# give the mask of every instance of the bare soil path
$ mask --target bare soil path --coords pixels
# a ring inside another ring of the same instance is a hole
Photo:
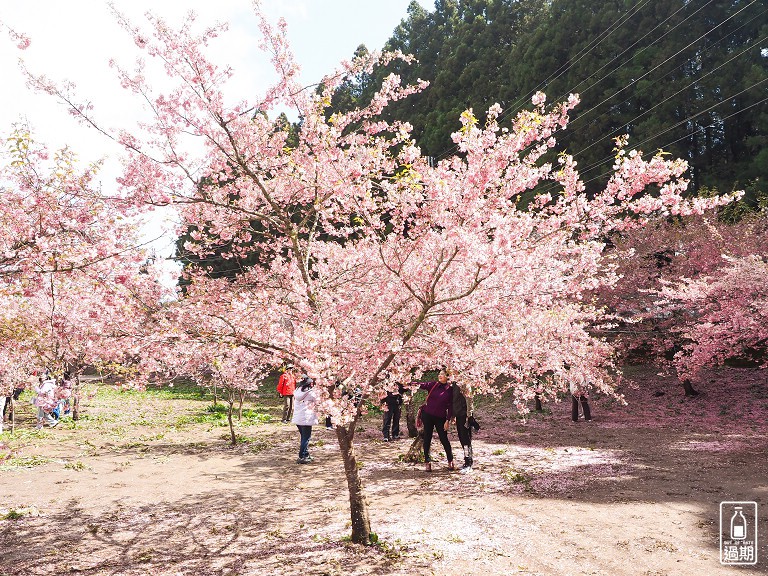
[[[410,442],[381,443],[378,416],[371,415],[357,439],[373,529],[381,542],[372,548],[349,544],[348,497],[334,433],[318,426],[313,433],[313,465],[296,465],[298,435],[294,426],[279,424],[279,401],[269,395],[249,401],[247,417],[238,429],[242,442],[232,448],[220,412],[209,412],[210,398],[188,391],[141,394],[115,391],[110,385],[92,385],[82,421],[35,433],[32,407],[23,403],[16,435],[0,434],[0,576],[64,574],[101,575],[412,575],[507,574],[648,576],[768,574],[768,461],[768,371],[725,369],[707,374],[699,398],[685,399],[675,381],[640,368],[628,370],[622,389],[630,405],[623,406],[604,398],[592,398],[594,422],[570,424],[568,403],[547,405],[548,412],[522,420],[502,401],[482,401],[477,412],[483,428],[475,439],[476,469],[469,476],[447,471],[442,461],[431,474],[400,460]],[[719,565],[719,502],[727,500],[758,501],[760,515],[758,565],[736,568]]]

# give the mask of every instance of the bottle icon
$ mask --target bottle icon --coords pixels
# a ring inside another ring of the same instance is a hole
[[[731,540],[744,540],[747,536],[747,521],[742,512],[742,507],[737,506],[731,520]]]

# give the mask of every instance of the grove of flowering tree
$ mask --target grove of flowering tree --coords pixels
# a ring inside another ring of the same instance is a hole
[[[4,387],[12,387],[28,379],[31,372],[47,369],[60,376],[67,370],[75,380],[73,417],[78,417],[78,376],[85,367],[100,362],[126,363],[134,353],[136,338],[143,326],[142,318],[156,307],[162,296],[162,286],[157,282],[152,265],[145,265],[146,255],[139,247],[138,226],[128,206],[104,197],[93,183],[98,166],[79,169],[72,152],[66,149],[51,153],[21,127],[2,141],[4,150],[0,172],[0,256],[0,343],[5,365],[17,375],[3,380]]]
[[[454,138],[456,153],[432,166],[412,141],[409,124],[382,121],[380,113],[389,104],[427,86],[402,86],[396,74],[387,77],[369,104],[345,113],[328,113],[333,92],[346,78],[405,55],[372,53],[342,65],[315,90],[302,86],[283,22],[272,28],[255,2],[256,15],[279,80],[257,97],[232,103],[225,86],[233,71],[210,62],[204,51],[224,30],[223,25],[197,32],[193,17],[178,29],[150,15],[147,31],[116,15],[147,59],[132,72],[115,64],[121,83],[149,108],[153,119],[135,129],[111,132],[127,151],[118,195],[131,206],[172,205],[179,213],[182,230],[193,231],[185,249],[203,256],[212,252],[234,258],[258,253],[260,262],[232,278],[211,278],[204,267],[186,269],[188,286],[176,301],[159,307],[137,353],[148,374],[172,365],[169,355],[200,356],[230,382],[248,379],[233,363],[254,361],[242,349],[258,353],[263,367],[291,360],[317,382],[320,400],[315,410],[332,416],[348,484],[353,542],[370,543],[371,527],[354,444],[356,427],[366,405],[336,391],[338,386],[359,388],[363,398],[377,398],[386,387],[411,382],[414,370],[451,365],[458,383],[476,394],[511,391],[521,409],[536,391],[530,383],[543,373],[555,375],[536,384],[542,397],[555,397],[572,377],[612,394],[613,346],[589,331],[605,314],[585,296],[618,280],[614,266],[602,258],[608,233],[635,229],[657,215],[691,215],[725,202],[730,198],[684,200],[686,163],[627,150],[624,139],[618,141],[613,175],[603,192],[587,197],[572,156],[546,160],[579,97],[548,106],[542,93],[535,94],[531,107],[501,126],[499,105],[490,108],[483,123],[468,109]],[[82,120],[98,125],[97,111],[46,79],[32,78],[39,87],[65,100]],[[521,208],[517,197],[543,183],[557,189]],[[286,109],[300,119],[294,139],[278,117]],[[148,70],[153,61],[166,76],[159,91]]]
[[[747,358],[766,366],[765,348],[768,343],[766,331],[766,289],[768,282],[768,213],[764,211],[744,214],[733,222],[718,218],[716,214],[659,220],[630,234],[612,236],[613,245],[606,258],[617,263],[620,279],[615,285],[599,289],[599,301],[620,319],[617,342],[628,349],[641,349],[651,359],[674,368],[689,394],[695,393],[692,383],[702,367],[721,364],[730,358]]]

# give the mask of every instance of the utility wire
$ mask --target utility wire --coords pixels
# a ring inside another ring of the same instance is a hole
[[[701,126],[681,137],[667,143],[662,147],[666,147],[670,145],[686,139],[693,135],[706,129],[717,126],[717,123],[713,123],[706,126]],[[768,101],[768,97],[763,99],[721,118],[720,121],[722,122],[745,111]],[[609,170],[584,182],[586,184],[596,181],[612,173],[612,170]]]
[[[583,58],[595,49],[606,39],[638,11],[644,7],[651,0],[644,0],[643,2],[639,2],[628,12],[617,19],[603,32],[585,47],[580,50],[575,57],[577,59],[570,64],[561,66],[561,67],[544,80],[524,97],[520,98],[499,116],[498,120],[501,121],[510,114],[519,110],[523,105],[533,94],[552,80],[558,79],[575,65]],[[435,157],[436,161],[442,160],[457,150],[458,146],[453,146]]]
[[[768,36],[765,36],[743,50],[704,75],[695,79],[687,85],[647,110],[638,115],[632,119],[624,123],[624,126],[633,124],[638,120],[673,98],[701,81],[749,51],[759,47],[762,42],[768,40]],[[585,148],[579,150],[579,154],[581,154],[602,142],[618,134],[623,129],[617,129],[605,137],[597,140]],[[603,159],[595,164],[600,164],[606,159]]]
[[[584,118],[591,112],[596,109],[648,75],[702,39],[750,6],[758,0],[752,0],[749,4],[743,7],[737,12],[710,29],[701,36],[634,81],[630,84],[622,88],[596,105],[581,114],[570,123],[571,128],[575,123]],[[578,58],[570,66],[562,67],[542,82],[531,92],[529,92],[528,97],[542,86],[550,81],[554,77],[557,79],[570,69],[580,60],[595,48],[623,23],[622,18],[626,21],[648,2],[646,1],[642,5],[638,4],[623,17],[614,22],[603,34],[604,38],[598,37],[599,42],[593,45],[589,45],[578,54]],[[659,39],[663,38],[681,26],[684,22],[710,4],[714,0],[710,0],[706,4],[674,26],[662,36]],[[499,115],[498,121],[502,121],[507,116],[515,111],[519,102],[524,102],[524,99],[520,99],[503,113]],[[443,159],[457,150],[457,146],[454,146],[437,156],[437,160]],[[611,74],[622,68],[621,64],[610,73],[604,76],[599,80],[588,87],[587,90],[591,89]],[[665,19],[652,30],[654,30],[668,21],[685,7],[682,7]],[[649,32],[631,46],[636,45],[639,41],[648,36]],[[629,48],[611,61],[612,62],[629,50]],[[577,85],[577,87],[588,79],[588,78]],[[635,55],[642,53],[647,47]],[[600,69],[601,70],[611,62],[609,62]],[[748,21],[752,22],[757,16]],[[602,117],[605,113],[599,116],[595,119]],[[569,89],[569,93],[575,91]]]
[[[650,136],[635,145],[639,148],[647,143],[673,130],[690,122],[700,116],[720,106],[758,86],[768,81],[768,76],[744,89],[723,99],[719,102],[690,116],[667,128]],[[612,158],[613,156],[609,155],[585,168],[581,173],[584,174],[588,173]],[[754,104],[747,107],[742,108],[731,114],[720,119],[721,122],[743,111],[756,106]],[[664,144],[658,148],[662,149],[685,138],[681,138]],[[712,124],[706,127],[716,126]],[[757,104],[764,102],[764,99]],[[696,133],[698,129],[691,133]]]
[[[572,127],[592,111],[598,108],[649,75],[668,62],[701,40],[749,7],[756,3],[759,0],[752,0],[751,2],[700,36],[695,40],[691,42],[671,56],[666,59],[638,78],[634,80],[629,84],[623,87],[616,92],[588,110],[574,120],[571,124]]]
[[[756,19],[768,13],[768,8],[761,13],[755,16],[727,35],[721,38],[712,44],[701,53],[704,53],[713,49],[721,42],[723,42]],[[669,71],[662,77],[656,80],[660,82],[675,72],[685,67],[686,63],[685,61],[682,65]],[[610,111],[605,111],[591,121],[594,122],[610,114]],[[630,96],[617,105],[620,107],[632,100],[632,96]],[[593,143],[593,145],[603,140],[604,138]],[[745,53],[749,48],[744,51]],[[709,73],[702,78],[706,77]]]
[[[555,101],[559,101],[571,93],[576,93],[581,92],[577,89],[590,78],[601,71],[622,56],[657,29],[668,21],[686,7],[684,3],[678,10],[658,24],[643,36],[591,75],[583,80],[572,89],[567,91],[559,96]],[[646,50],[671,33],[715,0],[710,0],[698,9],[687,16],[680,22],[674,26],[660,37],[654,39],[650,44],[643,48],[632,56],[632,59],[640,55]],[[589,91],[602,81],[616,72],[629,62],[626,62],[618,66],[585,89],[583,91]]]
[[[519,110],[522,105],[529,100],[533,94],[552,80],[556,80],[576,65],[582,59],[590,53],[612,34],[617,30],[636,13],[646,5],[651,0],[645,0],[644,2],[636,4],[632,9],[612,23],[606,30],[575,55],[576,60],[566,66],[565,64],[540,83],[524,97],[512,104],[510,110]]]

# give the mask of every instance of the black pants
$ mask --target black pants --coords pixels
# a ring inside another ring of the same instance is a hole
[[[384,438],[396,438],[400,436],[401,405],[397,402],[387,402],[386,404],[388,409],[384,412],[383,419],[383,426],[382,431]]]
[[[3,408],[2,418],[4,419],[11,409],[11,400],[18,400],[18,399],[23,391],[23,388],[14,388],[12,396],[6,396],[6,401]]]
[[[434,416],[423,410],[422,417],[424,426],[423,437],[423,445],[425,462],[431,462],[430,453],[430,448],[434,429],[437,429],[438,436],[445,451],[448,462],[453,462],[453,456],[452,450],[445,427],[446,419]]]
[[[588,398],[584,395],[577,397],[576,395],[572,395],[572,421],[577,422],[579,418],[579,400],[580,400],[585,421],[591,421],[591,413],[590,408],[588,402]]]
[[[456,421],[457,432],[464,454],[464,466],[473,466],[473,458],[471,440],[472,442],[472,428],[467,426],[467,415],[457,416]]]

